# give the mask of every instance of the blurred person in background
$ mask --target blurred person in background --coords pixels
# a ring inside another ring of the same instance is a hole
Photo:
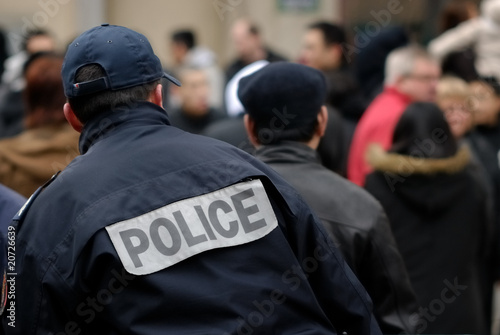
[[[25,72],[26,87],[23,93],[24,103],[26,107],[23,121],[25,130],[16,136],[0,141],[0,183],[6,185],[24,196],[29,197],[34,191],[48,180],[53,174],[62,169],[75,157],[79,154],[78,143],[79,134],[68,125],[63,114],[62,107],[66,101],[63,90],[61,75],[61,70],[63,61],[63,57],[50,53],[40,53],[32,56],[28,61]]]
[[[182,83],[181,87],[172,86],[173,97],[175,95],[180,103],[180,107],[168,113],[171,124],[183,130],[197,134],[202,133],[205,128],[211,124],[226,117],[225,114],[214,108],[210,104],[209,98],[211,89],[207,75],[204,69],[190,67],[186,67],[176,70],[176,76]]]
[[[319,70],[325,75],[327,84],[327,95],[326,102],[333,107],[339,110],[344,118],[353,121],[358,121],[368,105],[360,91],[359,86],[344,55],[343,46],[346,42],[346,35],[344,30],[341,26],[321,21],[310,25],[303,39],[303,44],[300,57],[300,62],[306,65]]]
[[[443,112],[453,135],[459,144],[466,144],[470,148],[472,161],[477,167],[483,186],[487,190],[489,200],[493,204],[492,213],[494,224],[493,228],[491,253],[486,255],[482,258],[484,265],[481,270],[485,271],[484,298],[486,315],[490,317],[492,310],[493,285],[500,276],[500,245],[499,241],[500,223],[500,206],[498,206],[500,199],[500,170],[497,153],[493,148],[477,131],[474,127],[476,120],[476,112],[481,102],[477,103],[478,99],[483,99],[479,92],[474,92],[468,84],[459,77],[442,77],[437,87],[437,104]]]
[[[24,39],[21,47],[21,51],[8,58],[5,62],[5,70],[2,76],[2,81],[0,87],[0,138],[9,137],[19,134],[23,129],[23,121],[24,109],[22,93],[25,86],[25,79],[23,73],[24,67],[30,56],[39,52],[52,52],[55,48],[55,40],[46,30],[33,30],[28,32]]]
[[[351,145],[348,160],[347,173],[348,179],[360,186],[364,185],[365,176],[372,171],[365,159],[366,149],[371,143],[378,143],[386,150],[391,147],[394,129],[405,108],[412,102],[421,101],[434,101],[436,96],[436,87],[441,74],[438,63],[421,47],[415,45],[411,45],[393,50],[387,58],[385,68],[384,91],[375,98],[363,115],[356,128]]]
[[[171,53],[174,61],[174,65],[179,66],[183,66],[188,54],[195,46],[195,38],[194,33],[190,30],[177,30],[170,35],[170,39]]]
[[[458,77],[445,76],[438,81],[436,97],[436,103],[443,112],[453,135],[457,141],[463,139],[473,128],[473,116],[470,107],[471,92],[467,83]]]
[[[483,258],[491,253],[492,229],[487,194],[476,168],[471,162],[469,150],[457,143],[440,109],[433,103],[419,102],[408,105],[395,128],[393,145],[387,151],[376,143],[369,148],[368,159],[375,172],[368,175],[365,188],[378,199],[386,211],[395,238],[404,260],[420,307],[418,313],[414,319],[417,334],[489,334],[489,316],[485,308],[484,293],[485,274]]]
[[[322,140],[318,149],[322,154],[324,164],[332,170],[344,176],[346,175],[347,155],[356,124],[367,106],[366,102],[344,55],[343,46],[346,42],[346,35],[344,29],[338,25],[320,21],[310,25],[303,38],[303,44],[299,59],[301,63],[321,71],[326,78],[327,88],[326,102],[328,109],[328,124],[326,136]],[[328,152],[336,152],[334,158],[330,158]],[[331,138],[334,133],[342,135]]]
[[[474,64],[476,57],[472,45],[456,51],[451,52],[443,58],[441,65],[443,73],[446,74],[456,76],[468,82],[478,79],[478,75]],[[446,3],[440,14],[439,25],[440,34],[456,27],[463,22],[475,18],[479,15],[476,2],[471,0],[452,0]]]
[[[475,56],[474,67],[480,77],[494,76],[500,79],[500,0],[485,0],[481,2],[480,11],[480,16],[471,18],[463,22],[457,26],[448,30],[430,42],[429,47],[429,52],[442,62],[448,56],[454,52],[459,52],[471,47]]]
[[[253,144],[257,148],[256,157],[269,165],[289,182],[304,198],[318,216],[329,234],[341,251],[347,262],[372,298],[374,305],[374,314],[384,334],[415,333],[410,321],[411,315],[417,311],[416,302],[403,261],[397,248],[384,212],[379,203],[366,191],[322,166],[316,150],[321,138],[326,132],[328,114],[324,102],[327,92],[327,85],[321,72],[306,66],[298,64],[280,62],[271,64],[253,74],[242,79],[239,86],[239,95],[248,113],[245,116],[246,131]],[[277,120],[272,106],[289,105],[288,112],[296,116],[290,120]]]
[[[476,81],[470,84],[457,77],[444,77],[439,83],[437,87],[437,103],[443,112],[450,127],[452,133],[457,141],[462,141],[469,145],[472,152],[473,158],[478,163],[485,169],[484,175],[487,180],[487,185],[492,188],[494,194],[494,198],[500,200],[500,167],[498,155],[499,149],[494,147],[493,143],[489,142],[480,131],[485,125],[498,123],[498,114],[500,111],[500,98],[495,91],[495,87],[500,88],[494,78],[487,78],[482,81]],[[499,212],[500,206],[495,206]]]
[[[213,51],[205,47],[197,45],[197,41],[195,33],[192,30],[186,29],[184,30],[175,30],[170,36],[170,44],[172,55],[174,62],[172,69],[175,73],[182,67],[188,67],[204,69],[208,78],[210,89],[209,101],[210,105],[220,109],[222,105],[224,81],[224,76],[222,71],[217,64],[217,57]]]
[[[437,87],[437,104],[443,112],[454,138],[460,143],[466,143],[471,150],[472,158],[484,171],[482,175],[485,180],[486,187],[490,189],[493,199],[499,199],[492,202],[496,205],[500,199],[500,167],[498,159],[498,151],[480,133],[477,129],[476,125],[483,124],[488,117],[486,115],[497,115],[500,108],[500,100],[495,94],[492,87],[486,81],[482,82],[478,81],[470,84],[457,77],[451,77],[447,76],[442,78]],[[500,210],[500,206],[495,206],[498,213]],[[498,215],[497,222],[500,222],[500,216]]]
[[[24,86],[23,69],[24,65],[30,56],[38,52],[55,51],[55,40],[46,30],[32,30],[27,33],[21,46],[21,51],[6,59],[4,64],[5,68],[5,71],[2,76],[2,84],[8,85],[11,90],[18,91],[22,90]]]
[[[226,83],[239,71],[246,66],[260,60],[266,60],[270,62],[281,61],[287,60],[284,57],[276,53],[265,46],[258,28],[254,23],[247,19],[241,18],[234,23],[231,29],[231,37],[234,48],[236,52],[236,59],[230,64],[226,70]]]

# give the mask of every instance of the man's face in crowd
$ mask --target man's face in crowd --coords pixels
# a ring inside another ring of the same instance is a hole
[[[203,70],[185,70],[181,75],[182,86],[179,89],[179,93],[183,110],[188,114],[192,116],[203,116],[208,112],[209,106],[209,85],[207,77]]]
[[[427,102],[435,102],[436,99],[437,85],[441,75],[441,71],[439,65],[433,60],[423,58],[419,58],[415,62],[413,70],[410,74],[403,76],[400,80],[398,86],[399,90],[411,97],[412,101]]]
[[[336,44],[332,45],[327,45],[324,39],[323,32],[318,29],[311,29],[306,32],[303,41],[303,45],[300,57],[301,61],[306,65],[317,69],[323,71],[334,69],[339,66],[342,53],[341,46]]]
[[[259,37],[255,35],[250,32],[250,27],[248,23],[244,21],[240,21],[235,24],[232,29],[231,34],[232,39],[237,55],[244,60],[251,57],[255,51],[261,47]]]

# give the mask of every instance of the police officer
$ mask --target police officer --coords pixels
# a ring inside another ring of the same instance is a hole
[[[82,155],[71,162],[65,170],[35,193],[15,219],[17,254],[15,268],[9,270],[14,298],[8,300],[3,319],[3,326],[8,334],[268,334],[381,334],[371,311],[371,300],[307,207],[293,189],[268,168],[243,152],[224,143],[184,132],[171,126],[162,104],[160,79],[164,77],[178,85],[179,81],[164,73],[146,37],[126,28],[104,24],[83,33],[69,46],[62,71],[65,93],[68,99],[63,111],[70,124],[81,133],[80,148]]]

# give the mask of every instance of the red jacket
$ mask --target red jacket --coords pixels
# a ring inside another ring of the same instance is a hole
[[[399,92],[394,87],[386,87],[382,93],[377,96],[367,109],[361,118],[355,131],[349,153],[347,172],[348,179],[363,187],[366,175],[372,171],[365,159],[365,152],[369,144],[378,143],[386,150],[390,149],[392,142],[394,129],[402,114],[411,101],[410,97]]]

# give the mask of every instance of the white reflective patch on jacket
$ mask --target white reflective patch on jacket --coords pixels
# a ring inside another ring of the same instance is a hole
[[[265,236],[278,226],[277,220],[264,188],[259,179],[240,183],[206,194],[172,203],[134,218],[119,222],[106,227],[107,231],[123,265],[128,272],[137,275],[146,275],[162,270],[195,255],[208,250],[245,244],[259,239]]]

